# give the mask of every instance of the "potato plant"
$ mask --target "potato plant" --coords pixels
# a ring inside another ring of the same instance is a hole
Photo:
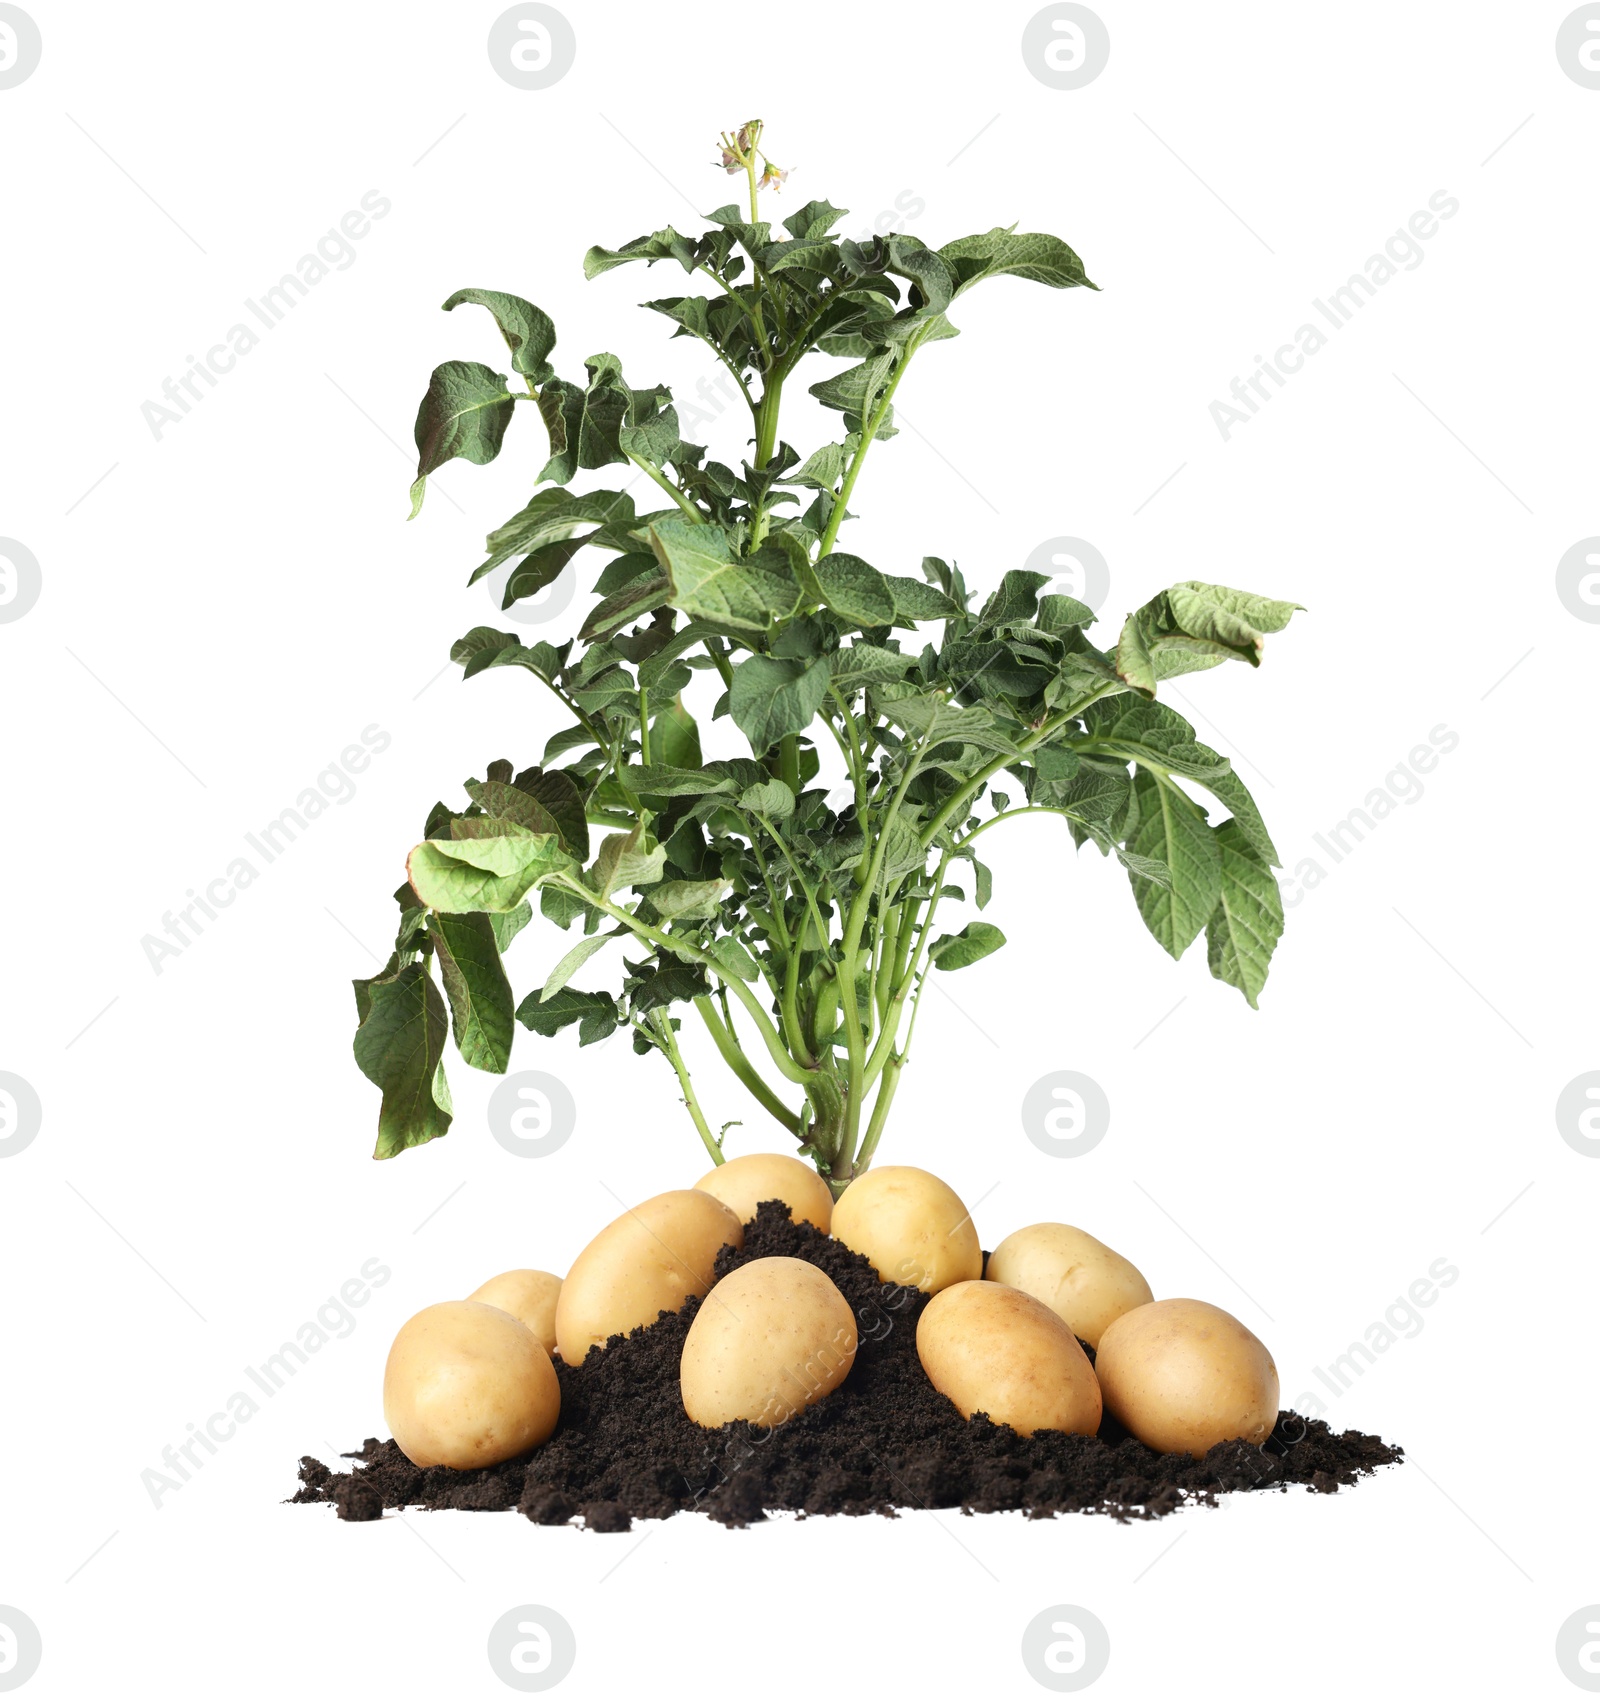
[[[564,717],[535,760],[495,759],[465,785],[466,805],[435,804],[407,864],[395,950],[382,973],[357,983],[356,1060],[381,1091],[379,1157],[444,1134],[453,1113],[443,1065],[448,1023],[467,1065],[504,1073],[516,1022],[547,1038],[573,1025],[585,1045],[627,1025],[636,1052],[662,1056],[713,1162],[723,1155],[682,1054],[682,1021],[699,1022],[738,1086],[796,1140],[837,1193],[873,1159],[909,1053],[927,973],[971,968],[1006,941],[991,922],[950,918],[990,901],[984,834],[1024,814],[1057,813],[1070,839],[1122,862],[1143,922],[1174,958],[1205,932],[1211,972],[1256,1004],[1282,924],[1272,841],[1240,776],[1156,695],[1163,680],[1233,660],[1258,665],[1265,636],[1286,626],[1293,604],[1197,581],[1178,583],[1133,613],[1105,648],[1090,639],[1095,613],[1028,570],[1006,570],[990,594],[975,597],[956,565],[925,557],[918,572],[885,571],[837,545],[871,451],[895,436],[895,398],[923,352],[956,335],[961,297],[1005,277],[1062,289],[1093,288],[1077,255],[1058,237],[999,227],[933,247],[902,233],[860,244],[832,232],[844,211],[813,199],[774,226],[757,215],[759,190],[782,184],[753,122],[722,138],[724,167],[745,177],[746,203],[719,207],[697,235],[668,228],[584,256],[587,277],[659,265],[685,290],[644,303],[723,365],[749,409],[749,435],[727,464],[683,438],[669,389],[631,384],[609,352],[585,359],[582,377],[555,372],[556,328],[538,307],[510,293],[466,288],[443,304],[484,308],[503,335],[512,373],[458,359],[435,369],[417,418],[414,517],[431,473],[451,460],[493,461],[518,410],[536,412],[550,451],[528,503],[492,532],[471,582],[511,562],[506,607],[603,556],[579,630],[558,644],[480,625],[451,649],[465,676],[518,667]],[[502,960],[534,908],[576,940],[546,981],[516,1002]],[[779,432],[784,394],[799,384],[839,418],[838,435],[803,453]],[[728,716],[750,753],[706,760],[700,726]],[[1197,790],[1228,810],[1214,823]]]

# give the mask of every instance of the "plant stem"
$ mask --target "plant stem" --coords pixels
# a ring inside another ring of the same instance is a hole
[[[779,1071],[792,1082],[807,1086],[815,1076],[797,1063],[759,1002],[746,984],[728,971],[715,957],[679,938],[672,937],[609,900],[598,896],[575,878],[560,875],[552,881],[629,928],[636,934],[670,953],[699,965],[714,973],[744,1005]]]
[[[640,765],[648,768],[652,763],[650,738],[648,689],[642,685],[637,691],[640,721]]]
[[[858,478],[868,450],[886,416],[896,389],[921,341],[920,335],[914,335],[907,343],[901,359],[863,431],[860,442],[842,481],[833,509],[819,546],[818,560],[831,552],[851,494]]]
[[[694,1005],[711,1035],[724,1062],[750,1093],[786,1130],[798,1135],[801,1128],[800,1117],[782,1102],[755,1070],[731,1029],[731,1013],[726,1023],[712,1004],[709,997],[695,997]]]
[[[711,1132],[699,1105],[687,1068],[683,1060],[673,1033],[670,1019],[664,1009],[655,1009],[650,1016],[651,1023],[665,1052],[677,1075],[684,1094],[683,1099],[698,1132],[715,1165],[723,1165],[724,1158],[720,1146]]]
[[[897,1089],[904,1057],[894,1056],[885,1065],[869,1123],[862,1141],[856,1165],[858,1171],[865,1170],[870,1164],[884,1128]]]
[[[666,478],[659,468],[646,459],[629,453],[624,449],[627,458],[673,499],[694,524],[705,523],[704,516],[690,500]]]

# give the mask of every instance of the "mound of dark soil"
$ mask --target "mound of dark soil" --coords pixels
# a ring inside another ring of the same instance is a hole
[[[729,1526],[747,1526],[777,1509],[807,1514],[893,1514],[900,1509],[958,1507],[970,1512],[1020,1511],[1034,1518],[1083,1511],[1127,1519],[1160,1517],[1192,1500],[1212,1504],[1222,1492],[1304,1486],[1329,1493],[1402,1458],[1402,1450],[1362,1433],[1334,1434],[1325,1423],[1281,1412],[1273,1437],[1259,1449],[1238,1440],[1217,1445],[1202,1459],[1158,1455],[1107,1418],[1097,1437],[1041,1432],[1026,1438],[980,1415],[966,1421],[928,1381],[915,1351],[915,1323],[928,1298],[906,1287],[881,1284],[869,1262],[773,1203],[764,1203],[740,1250],[723,1249],[718,1275],[759,1256],[794,1255],[825,1270],[856,1312],[861,1344],[849,1376],[834,1394],[772,1431],[739,1422],[710,1432],[690,1422],[682,1407],[678,1378],[681,1350],[699,1301],[590,1353],[579,1367],[557,1362],[563,1406],[553,1439],[526,1457],[474,1472],[416,1467],[390,1441],[368,1439],[345,1474],[311,1457],[302,1459],[296,1503],[334,1503],[342,1520],[376,1520],[387,1507],[519,1511],[545,1526],[580,1519],[592,1531],[627,1531],[635,1518],[654,1519],[693,1509]]]

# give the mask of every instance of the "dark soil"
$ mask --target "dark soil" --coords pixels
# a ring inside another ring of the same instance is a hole
[[[968,1512],[1017,1510],[1037,1519],[1072,1512],[1103,1513],[1122,1520],[1159,1518],[1192,1501],[1214,1504],[1221,1493],[1305,1486],[1330,1493],[1402,1458],[1402,1450],[1374,1437],[1281,1412],[1272,1438],[1260,1448],[1235,1440],[1215,1446],[1203,1459],[1155,1454],[1107,1417],[1097,1437],[1042,1432],[1026,1438],[980,1414],[967,1422],[928,1381],[915,1350],[916,1321],[927,1299],[914,1290],[880,1283],[868,1261],[808,1225],[792,1223],[782,1203],[764,1203],[739,1252],[723,1249],[718,1276],[753,1258],[782,1254],[810,1261],[829,1274],[857,1315],[861,1343],[849,1376],[834,1394],[772,1431],[739,1422],[710,1432],[693,1424],[682,1410],[678,1378],[680,1354],[700,1299],[594,1351],[577,1367],[557,1362],[563,1402],[558,1430],[546,1445],[525,1457],[471,1473],[414,1466],[391,1441],[366,1440],[349,1473],[336,1473],[311,1456],[302,1459],[296,1503],[334,1503],[341,1520],[377,1520],[386,1508],[518,1510],[539,1525],[581,1522],[592,1531],[627,1531],[633,1522],[695,1509],[728,1526],[748,1526],[775,1509],[807,1514],[893,1514],[899,1509],[959,1507]]]

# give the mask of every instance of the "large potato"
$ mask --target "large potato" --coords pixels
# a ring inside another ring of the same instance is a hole
[[[482,1302],[511,1314],[530,1329],[549,1353],[554,1355],[556,1347],[554,1315],[557,1301],[563,1280],[551,1273],[529,1269],[507,1271],[492,1278],[470,1294],[469,1301]]]
[[[1235,1437],[1259,1445],[1272,1433],[1278,1412],[1279,1383],[1275,1365],[1265,1346],[1232,1315],[1203,1301],[1165,1298],[1132,1309],[1108,1326],[1097,1347],[1096,1366],[1107,1410],[1138,1439],[1156,1451],[1203,1456],[1212,1445]]]
[[[400,1449],[415,1465],[476,1469],[512,1458],[546,1441],[554,1430],[560,1410],[560,1385],[548,1354],[529,1328],[501,1309],[473,1301],[450,1301],[427,1307],[407,1321],[394,1340],[386,1365],[383,1395],[385,1420]]]
[[[743,1245],[743,1227],[737,1216],[718,1199],[701,1190],[676,1190],[656,1196],[612,1221],[577,1257],[563,1283],[556,1306],[555,1325],[558,1348],[563,1360],[576,1366],[593,1346],[603,1347],[608,1338],[654,1322],[662,1310],[676,1312],[690,1295],[704,1295],[711,1286],[716,1255],[724,1244]]]
[[[776,1199],[788,1204],[793,1220],[809,1222],[825,1234],[829,1230],[833,1206],[832,1192],[813,1166],[783,1154],[755,1153],[729,1159],[703,1176],[694,1186],[722,1200],[746,1224],[755,1219],[759,1202]]]
[[[1024,1291],[1052,1309],[1083,1341],[1096,1348],[1106,1327],[1130,1309],[1153,1300],[1152,1291],[1141,1273],[1132,1263],[1086,1232],[1065,1224],[1041,1223],[1024,1227],[1006,1237],[989,1257],[986,1278]]]
[[[929,1294],[961,1281],[982,1277],[982,1254],[976,1230],[963,1203],[953,1190],[934,1175],[914,1167],[876,1167],[851,1182],[833,1208],[832,1236],[869,1260],[883,1281],[912,1286]]]
[[[1025,1435],[1044,1429],[1091,1435],[1098,1430],[1102,1413],[1101,1392],[1091,1365],[1070,1328],[1047,1305],[1008,1285],[972,1280],[946,1287],[927,1304],[917,1324],[916,1341],[919,1357],[931,1383],[969,1419],[979,1411]]]
[[[681,1357],[680,1382],[685,1411],[696,1424],[712,1428],[740,1419],[765,1427],[775,1427],[836,1389],[848,1375],[857,1346],[857,1326],[848,1303],[827,1275],[809,1263],[792,1257],[763,1257],[739,1267],[717,1283],[692,1322]]]

